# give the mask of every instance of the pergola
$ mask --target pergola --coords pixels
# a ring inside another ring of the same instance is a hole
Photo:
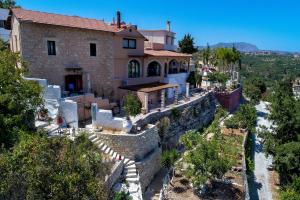
[[[174,102],[176,104],[178,104],[178,89],[179,85],[175,84],[166,83],[162,83],[156,82],[158,83],[153,83],[136,85],[124,86],[120,87],[120,89],[124,89],[126,90],[133,91],[137,92],[138,97],[141,99],[143,105],[143,109],[144,113],[148,113],[149,111],[149,104],[148,106],[149,100],[149,93],[160,91],[161,91],[161,108],[165,108],[166,101],[165,97],[166,89],[172,88],[175,89],[175,93]]]

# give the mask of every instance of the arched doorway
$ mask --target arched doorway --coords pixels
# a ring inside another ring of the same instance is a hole
[[[161,70],[161,65],[156,61],[152,61],[152,62],[148,64],[147,75],[148,77],[155,76],[160,76]]]
[[[178,73],[179,63],[177,60],[174,59],[170,61],[169,64],[169,73],[171,74]]]

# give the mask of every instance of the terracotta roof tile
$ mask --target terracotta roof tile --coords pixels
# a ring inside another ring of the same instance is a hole
[[[164,50],[146,50],[144,51],[146,55],[152,56],[165,57],[192,57],[192,55],[191,54],[187,54],[170,51]]]
[[[28,21],[36,23],[47,24],[62,26],[68,27],[81,28],[86,29],[103,31],[112,32],[118,32],[122,30],[123,29],[119,29],[115,26],[110,25],[101,20],[92,19],[84,18],[76,16],[68,16],[64,15],[47,13],[43,12],[36,11],[26,10],[19,8],[15,8],[11,10],[18,20],[23,21]]]

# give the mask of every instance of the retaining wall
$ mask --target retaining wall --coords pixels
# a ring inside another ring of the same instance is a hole
[[[138,134],[118,134],[106,133],[105,131],[97,133],[100,140],[102,141],[110,147],[115,151],[124,156],[137,161],[143,159],[145,155],[146,155],[154,149],[158,147],[160,139],[157,132],[158,132],[157,127],[153,125],[148,125],[147,129]]]

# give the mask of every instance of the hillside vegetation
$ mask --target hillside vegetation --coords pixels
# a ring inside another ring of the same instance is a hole
[[[292,55],[274,55],[276,54],[270,55],[246,55],[242,55],[242,59],[241,78],[243,83],[247,79],[258,78],[265,82],[267,87],[271,87],[274,86],[275,82],[282,79],[287,76],[291,77],[292,79],[300,76],[300,58]]]

